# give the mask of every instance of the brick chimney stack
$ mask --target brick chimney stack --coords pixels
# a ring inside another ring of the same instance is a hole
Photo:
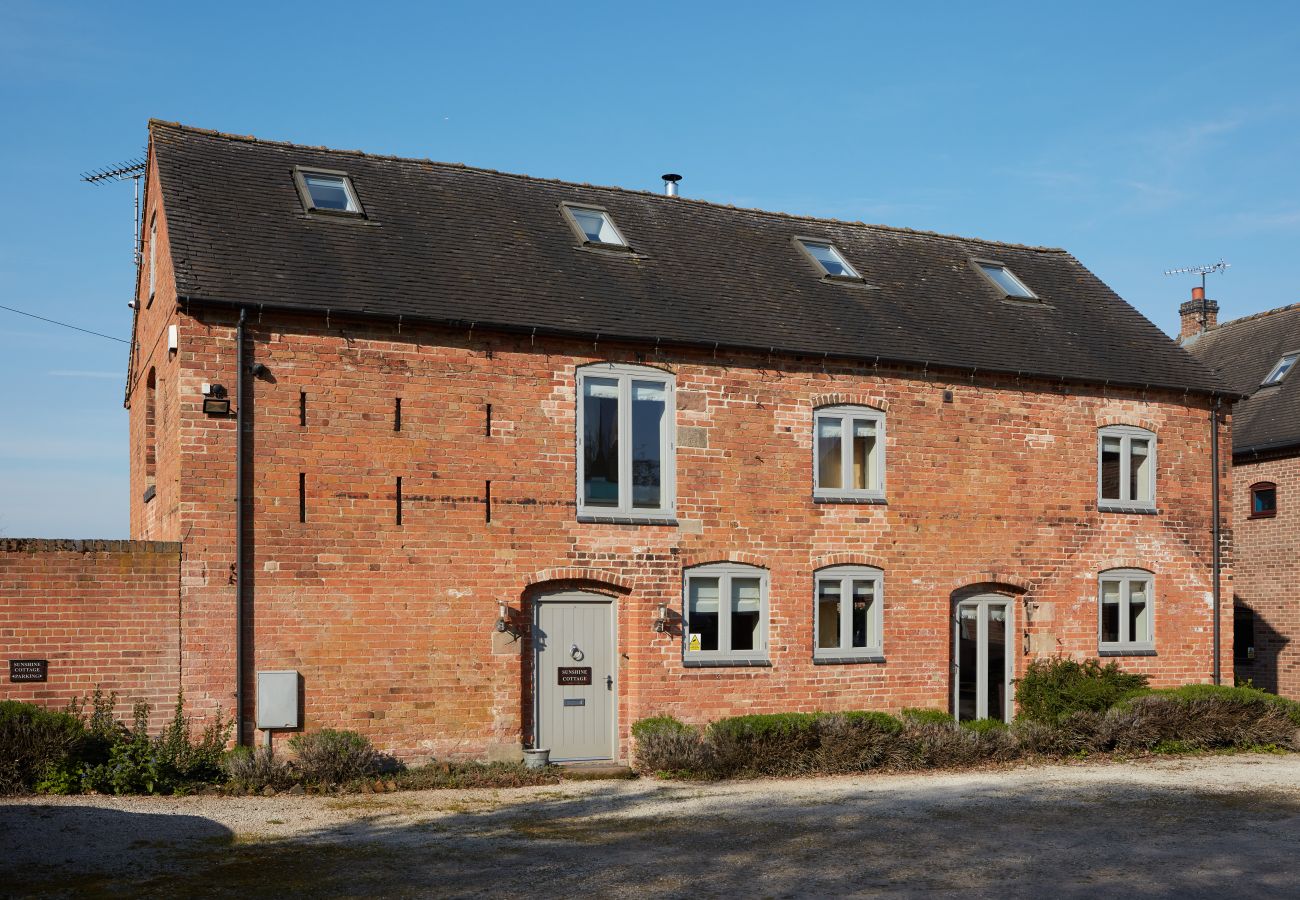
[[[1181,326],[1179,341],[1184,343],[1206,331],[1214,329],[1217,325],[1217,315],[1219,308],[1217,302],[1206,298],[1204,287],[1193,287],[1191,299],[1181,304],[1180,308]]]

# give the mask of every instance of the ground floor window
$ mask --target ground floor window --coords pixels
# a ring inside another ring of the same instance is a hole
[[[695,567],[686,571],[684,578],[684,654],[687,661],[726,663],[731,662],[766,661],[768,625],[768,574],[766,570],[745,564],[723,563]]]
[[[819,570],[815,576],[814,625],[815,636],[814,657],[820,659],[857,658],[883,658],[882,629],[882,571],[876,568],[855,566],[838,566]]]
[[[1153,575],[1149,572],[1138,570],[1110,570],[1100,575],[1100,643],[1101,651],[1124,652],[1145,652],[1154,650],[1153,624]]]

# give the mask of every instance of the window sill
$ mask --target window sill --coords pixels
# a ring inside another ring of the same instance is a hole
[[[888,505],[885,497],[853,496],[820,496],[814,495],[813,502],[819,504],[876,505],[884,506]]]
[[[581,524],[649,525],[666,526],[676,527],[679,523],[675,517],[607,515],[579,514],[576,521]]]
[[[1159,512],[1157,508],[1153,506],[1138,506],[1128,505],[1111,501],[1099,501],[1097,508],[1099,512],[1141,515],[1157,515]]]
[[[141,502],[148,503],[156,497],[156,486],[151,485],[144,491]]]
[[[1154,648],[1108,648],[1106,649],[1099,649],[1099,657],[1154,657],[1158,655]]]
[[[813,665],[871,664],[882,664],[886,662],[884,654],[867,654],[854,656],[825,656],[813,658]]]
[[[688,668],[735,668],[758,667],[772,667],[771,661],[767,659],[692,659],[688,658],[683,660],[683,665]]]
[[[1248,516],[1248,520],[1265,519],[1271,519],[1276,518],[1276,512],[1269,512],[1265,513],[1256,513]]]

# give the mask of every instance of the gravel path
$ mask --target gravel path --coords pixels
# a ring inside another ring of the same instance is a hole
[[[29,798],[0,803],[0,894],[15,896],[426,896],[631,897],[636,896],[761,897],[971,894],[1007,897],[1204,897],[1234,895],[1293,897],[1300,893],[1300,756],[1240,755],[1123,763],[1087,763],[977,772],[692,784],[653,781],[583,782],[507,790],[439,791],[337,797]]]

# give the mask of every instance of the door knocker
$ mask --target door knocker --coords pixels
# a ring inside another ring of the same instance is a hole
[[[582,661],[585,657],[585,655],[575,642],[570,649],[570,656],[575,661]]]

